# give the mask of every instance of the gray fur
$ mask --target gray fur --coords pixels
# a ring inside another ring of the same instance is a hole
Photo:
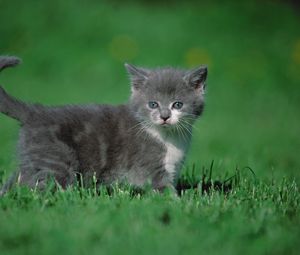
[[[0,55],[0,71],[1,71],[6,68],[9,67],[13,67],[21,63],[21,59],[17,57],[13,56],[3,56],[1,57]]]
[[[182,146],[184,153],[188,147],[194,121],[201,115],[204,104],[203,99],[204,85],[207,71],[206,67],[201,67],[191,72],[170,68],[163,68],[151,70],[138,68],[126,63],[126,66],[132,82],[132,95],[128,104],[116,106],[94,104],[81,106],[73,105],[54,107],[48,107],[41,105],[24,103],[8,95],[0,86],[0,111],[5,114],[19,121],[21,125],[18,146],[18,152],[20,161],[19,169],[5,186],[2,193],[11,187],[11,183],[17,180],[20,184],[43,189],[48,178],[53,177],[63,187],[74,184],[77,174],[83,176],[84,181],[89,182],[94,175],[98,183],[107,185],[117,182],[128,182],[133,185],[141,187],[147,183],[151,183],[154,189],[160,190],[173,185],[175,177],[170,171],[181,166],[183,159],[172,159],[172,153],[176,151],[177,146]],[[176,124],[166,123],[162,125],[158,124],[165,116],[171,123],[173,110],[170,110],[170,104],[176,101],[181,101],[184,105],[181,110],[176,111],[181,122]],[[11,58],[0,58],[1,69],[12,65]],[[159,108],[151,110],[148,106],[149,101],[159,101]],[[156,138],[154,134],[158,134]]]

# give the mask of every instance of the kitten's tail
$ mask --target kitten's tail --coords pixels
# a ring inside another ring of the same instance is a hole
[[[21,122],[22,123],[26,122],[26,121],[30,114],[30,105],[20,101],[13,97],[7,94],[4,89],[0,86],[0,112],[13,118]],[[13,67],[21,63],[21,59],[11,56],[0,56],[0,72],[4,69],[9,67]]]
[[[16,66],[22,62],[20,58],[13,56],[0,56],[0,71],[1,71],[6,68],[8,67],[12,67]]]

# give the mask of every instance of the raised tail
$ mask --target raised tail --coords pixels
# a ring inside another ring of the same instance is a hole
[[[31,113],[30,109],[31,109],[30,105],[27,104],[13,97],[6,93],[4,89],[0,86],[0,112],[21,122],[21,123],[25,123]],[[8,67],[13,67],[21,63],[21,59],[11,56],[0,56],[0,71]]]
[[[16,66],[21,63],[21,59],[17,57],[13,56],[0,56],[0,71],[1,71],[6,68],[8,67],[12,67]]]

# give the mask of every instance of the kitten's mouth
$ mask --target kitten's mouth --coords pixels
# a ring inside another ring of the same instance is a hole
[[[161,121],[163,120],[155,122],[153,123],[158,127],[167,128],[169,128],[175,125],[173,124],[175,123],[171,123],[170,121]]]
[[[172,124],[168,122],[164,122],[160,123],[160,125],[161,126],[165,128],[172,126]]]

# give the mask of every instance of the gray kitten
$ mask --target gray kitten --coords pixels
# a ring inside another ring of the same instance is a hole
[[[93,178],[100,184],[109,185],[116,182],[121,183],[125,182],[138,187],[142,187],[149,182],[154,189],[161,190],[167,187],[173,187],[183,162],[190,143],[193,124],[203,111],[204,103],[203,99],[207,69],[204,65],[196,69],[187,71],[170,68],[146,69],[124,64],[131,78],[131,97],[128,104],[116,106],[92,104],[88,105],[73,105],[50,107],[22,102],[9,95],[0,86],[0,112],[20,122],[21,126],[18,145],[18,152],[20,161],[19,168],[2,189],[2,194],[16,182],[34,188],[43,189],[49,177],[55,178],[56,182],[64,188],[75,183],[79,174],[87,182]],[[17,64],[21,61],[15,57],[1,57],[0,62],[0,70]]]

